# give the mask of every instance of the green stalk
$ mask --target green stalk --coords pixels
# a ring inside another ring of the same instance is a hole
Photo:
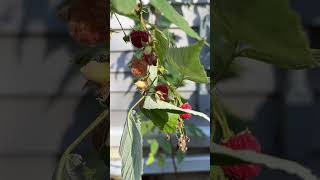
[[[216,121],[217,121],[220,126],[222,130],[223,138],[225,140],[233,136],[234,134],[232,130],[230,129],[226,118],[223,110],[218,102],[218,100],[214,93],[212,91],[211,96],[212,99],[211,99],[213,107],[213,117],[214,115],[213,121]],[[213,135],[216,132],[212,132]],[[215,122],[211,122],[213,123]]]
[[[61,158],[59,162],[57,173],[57,180],[64,180],[64,169],[66,161],[68,157],[77,146],[86,138],[88,134],[94,130],[99,124],[103,122],[103,121],[107,116],[109,112],[109,110],[105,110],[87,127],[73,143],[66,149]]]

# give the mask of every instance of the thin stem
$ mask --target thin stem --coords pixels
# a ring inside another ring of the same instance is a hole
[[[123,32],[125,36],[127,36],[121,23],[116,14],[114,14]]]
[[[132,111],[145,97],[146,96],[142,96],[133,106],[129,109],[127,119],[129,122],[131,115]]]
[[[145,31],[147,31],[146,25],[143,17],[143,5],[142,0],[139,0],[140,4],[140,13],[139,11],[140,15],[140,21]]]
[[[62,156],[59,162],[57,173],[57,180],[64,180],[64,169],[66,161],[68,157],[81,142],[85,139],[87,135],[91,132],[101,123],[102,123],[107,116],[109,112],[109,110],[105,110],[88,126],[80,135],[65,151]]]
[[[178,180],[177,167],[175,160],[175,156],[174,151],[175,151],[172,139],[170,136],[171,153],[171,157],[174,170],[175,178],[177,180]]]
[[[221,109],[219,103],[218,105],[218,100],[214,93],[212,91],[211,96],[211,101],[213,104],[213,112],[214,120],[216,120],[219,124],[222,130],[223,138],[225,140],[233,136],[234,134],[232,130],[229,127],[227,120],[223,111],[223,109]],[[213,134],[216,132],[212,132]]]

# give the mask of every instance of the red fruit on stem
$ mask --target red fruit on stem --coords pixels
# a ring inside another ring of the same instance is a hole
[[[192,109],[192,106],[188,103],[184,103],[186,104],[182,104],[180,107],[180,108],[185,109]],[[191,117],[192,115],[189,113],[183,113],[185,114],[180,114],[180,118],[185,119],[187,119]]]
[[[157,63],[157,59],[155,54],[154,53],[146,54],[144,52],[143,56],[143,60],[147,62],[149,65],[154,65],[155,67]]]
[[[251,150],[257,152],[261,152],[261,146],[257,140],[251,133],[250,131],[243,131],[232,137],[227,141],[221,144],[223,145],[234,150]],[[252,164],[248,164],[246,165],[230,165],[222,166],[224,172],[226,176],[230,177],[231,179],[238,180],[248,180],[256,176],[258,176],[261,170],[261,166],[260,165]]]
[[[161,94],[160,100],[161,99],[162,100],[166,100],[168,97],[168,89],[167,85],[161,84],[162,85],[158,85],[154,88],[156,92],[160,92]]]
[[[107,15],[106,17],[107,2],[104,0],[79,0],[73,2],[70,6],[68,22],[69,31],[72,38],[82,44],[93,46],[103,43],[108,41],[109,34],[107,32]]]
[[[142,76],[146,75],[147,71],[148,65],[145,61],[137,59],[133,59],[131,63],[131,71],[134,77],[135,76]]]
[[[137,48],[141,48],[150,41],[150,34],[148,32],[144,31],[137,31],[133,30],[130,34],[130,39],[133,45]]]

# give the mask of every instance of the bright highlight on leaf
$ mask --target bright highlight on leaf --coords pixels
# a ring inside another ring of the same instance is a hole
[[[159,100],[155,100],[151,97],[149,96],[145,99],[143,108],[151,110],[154,109],[164,110],[168,110],[177,113],[189,113],[194,115],[199,116],[209,121],[210,121],[210,118],[205,114],[201,112],[196,111],[187,109],[183,109],[173,105],[164,101]]]
[[[80,70],[86,79],[97,83],[103,86],[108,84],[109,80],[109,63],[105,62],[102,63],[94,61],[90,61],[87,65],[83,66]]]

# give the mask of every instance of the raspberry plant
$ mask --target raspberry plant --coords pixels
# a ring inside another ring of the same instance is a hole
[[[111,0],[112,17],[120,15],[126,16],[136,21],[136,25],[131,29],[129,34],[124,33],[124,41],[131,44],[135,47],[135,51],[131,61],[128,65],[134,78],[134,82],[140,94],[140,97],[129,110],[123,133],[121,140],[119,153],[122,159],[122,178],[128,180],[136,180],[141,179],[141,175],[143,171],[142,142],[142,135],[158,132],[165,144],[170,144],[163,149],[170,154],[178,154],[180,158],[187,151],[190,138],[185,123],[192,115],[199,116],[207,120],[210,118],[203,113],[194,111],[186,99],[182,98],[177,88],[184,86],[185,79],[199,83],[208,83],[209,81],[205,70],[199,59],[200,52],[206,43],[193,29],[191,29],[185,19],[165,0],[151,0],[149,4],[145,4],[141,1],[131,0]],[[191,37],[195,38],[197,42],[185,47],[176,47],[171,33],[166,29],[150,22],[146,17],[148,14],[150,6],[160,12],[160,14],[184,31]],[[147,141],[150,145],[150,152],[146,164],[151,164],[159,148],[158,139],[152,138]],[[171,147],[173,139],[178,142],[178,150]],[[162,158],[163,160],[164,153],[157,157]],[[175,161],[173,157],[174,168],[175,166]]]

